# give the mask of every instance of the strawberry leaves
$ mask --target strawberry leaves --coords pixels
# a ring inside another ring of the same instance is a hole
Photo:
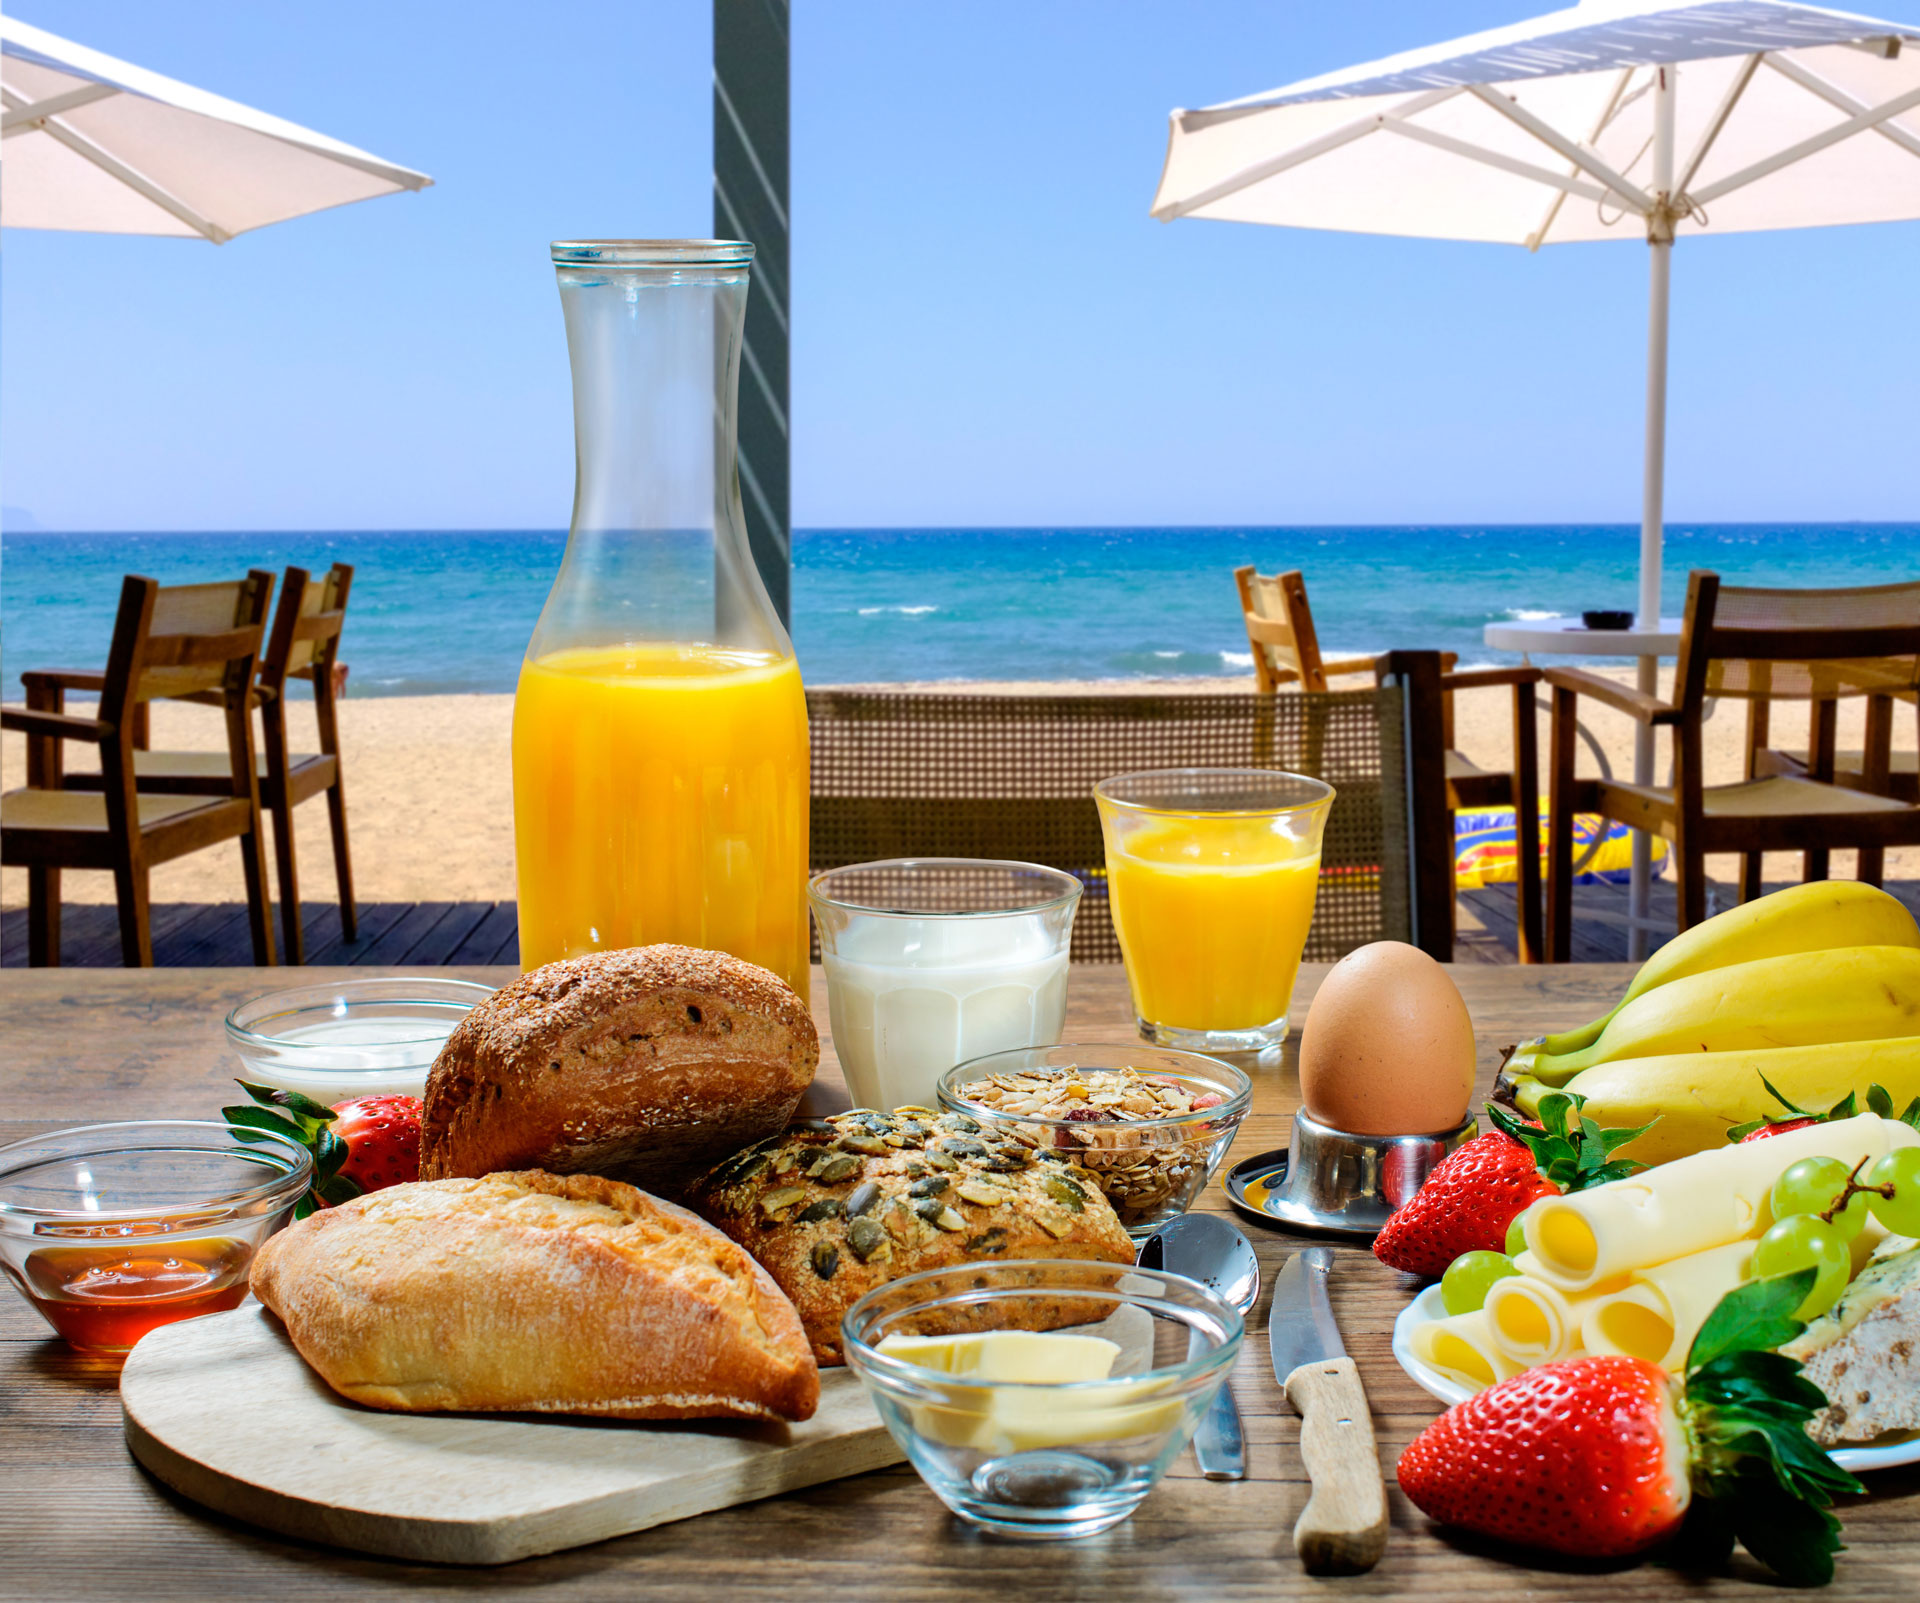
[[[1814,1413],[1828,1405],[1824,1393],[1802,1375],[1800,1363],[1772,1349],[1794,1339],[1805,1327],[1793,1314],[1812,1287],[1817,1271],[1811,1269],[1747,1282],[1726,1295],[1704,1322],[1688,1353],[1682,1409],[1693,1443],[1695,1488],[1728,1512],[1735,1535],[1750,1552],[1792,1585],[1823,1585],[1833,1577],[1833,1554],[1841,1549],[1839,1523],[1827,1509],[1836,1495],[1863,1495],[1866,1489],[1813,1443],[1805,1428]]]
[[[1731,1127],[1726,1133],[1728,1143],[1742,1142],[1759,1130],[1773,1126],[1797,1125],[1803,1122],[1818,1123],[1836,1122],[1856,1117],[1859,1111],[1857,1094],[1852,1091],[1823,1113],[1799,1107],[1761,1074],[1761,1082],[1770,1096],[1786,1111],[1783,1117],[1764,1117]],[[1896,1116],[1890,1094],[1878,1082],[1869,1085],[1864,1099],[1868,1110],[1882,1118],[1898,1120],[1920,1131],[1920,1097],[1915,1097],[1905,1110]]]
[[[1614,1158],[1612,1153],[1650,1131],[1657,1119],[1635,1129],[1602,1129],[1596,1121],[1581,1114],[1585,1098],[1575,1093],[1556,1091],[1543,1096],[1539,1105],[1540,1128],[1535,1128],[1498,1104],[1488,1104],[1486,1111],[1495,1128],[1529,1148],[1540,1174],[1567,1194],[1626,1177],[1647,1167],[1638,1161]]]
[[[343,1203],[361,1194],[360,1185],[339,1172],[350,1154],[347,1144],[330,1127],[337,1117],[333,1110],[302,1094],[237,1080],[254,1104],[222,1107],[221,1114],[240,1141],[257,1141],[275,1137],[308,1149],[313,1161],[313,1179],[309,1192],[295,1204],[294,1218],[305,1218],[318,1207]]]

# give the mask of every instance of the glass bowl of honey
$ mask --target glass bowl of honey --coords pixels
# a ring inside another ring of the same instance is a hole
[[[158,1325],[237,1307],[247,1294],[249,1265],[259,1245],[285,1222],[312,1181],[312,1159],[300,1145],[267,1132],[198,1121],[142,1121],[94,1125],[61,1131],[0,1147],[0,1269],[71,1347],[91,1353],[123,1353]]]

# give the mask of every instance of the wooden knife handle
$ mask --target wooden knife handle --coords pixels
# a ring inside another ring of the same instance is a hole
[[[1311,1481],[1311,1495],[1293,1530],[1294,1546],[1305,1568],[1311,1573],[1355,1573],[1373,1568],[1383,1554],[1388,1530],[1388,1511],[1366,1395],[1352,1358],[1344,1356],[1297,1367],[1285,1380],[1286,1395],[1302,1419],[1300,1451]]]

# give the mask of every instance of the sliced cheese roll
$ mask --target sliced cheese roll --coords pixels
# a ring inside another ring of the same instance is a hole
[[[1744,1239],[1633,1273],[1625,1289],[1594,1298],[1584,1312],[1581,1339],[1588,1352],[1641,1358],[1677,1371],[1682,1367],[1695,1336],[1718,1301],[1746,1278],[1755,1243]]]
[[[1534,1277],[1530,1254],[1522,1253],[1514,1260],[1521,1273],[1495,1282],[1488,1294],[1484,1310],[1488,1318],[1490,1338],[1501,1353],[1520,1369],[1566,1357],[1579,1341],[1581,1317],[1565,1294],[1543,1280]]]
[[[1768,1223],[1767,1192],[1782,1170],[1801,1158],[1828,1155],[1851,1166],[1859,1160],[1875,1161],[1892,1147],[1920,1144],[1920,1135],[1904,1124],[1868,1113],[1849,1120],[1812,1126],[1780,1136],[1693,1155],[1590,1190],[1543,1200],[1524,1215],[1523,1230],[1528,1249],[1537,1260],[1536,1275],[1566,1293],[1584,1292],[1613,1277],[1685,1257],[1760,1233]]]
[[[1415,1330],[1411,1344],[1415,1357],[1451,1380],[1478,1391],[1519,1372],[1524,1366],[1509,1360],[1493,1342],[1484,1308],[1422,1325]]]

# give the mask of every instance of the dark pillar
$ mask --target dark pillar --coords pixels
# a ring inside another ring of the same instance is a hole
[[[782,620],[790,624],[789,263],[789,6],[786,0],[713,0],[714,111],[714,235],[752,242],[756,248],[746,320],[739,390],[739,472],[752,554]]]

